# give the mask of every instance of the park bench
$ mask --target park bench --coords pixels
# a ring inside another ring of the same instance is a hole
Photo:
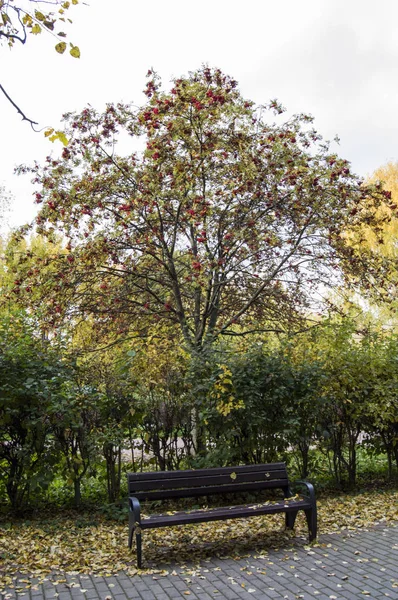
[[[290,486],[285,464],[280,463],[176,471],[128,473],[129,506],[129,536],[128,545],[131,550],[134,534],[136,539],[137,559],[138,569],[142,564],[142,531],[146,529],[187,524],[249,517],[284,512],[286,527],[292,530],[299,509],[304,511],[309,530],[309,541],[315,540],[317,533],[317,513],[314,489],[310,483],[300,481]],[[162,514],[152,514],[142,519],[140,501],[159,501],[183,498],[211,497],[222,494],[237,494],[270,490],[280,488],[284,497],[280,499],[255,503],[179,511],[168,511]],[[292,489],[297,487],[303,491],[294,496]]]

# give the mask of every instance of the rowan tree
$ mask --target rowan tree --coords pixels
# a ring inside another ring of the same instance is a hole
[[[34,224],[37,233],[54,241],[59,234],[65,237],[67,248],[46,259],[51,262],[51,269],[26,269],[21,262],[14,292],[38,298],[53,327],[60,320],[94,316],[98,329],[121,336],[132,328],[142,336],[154,321],[167,321],[177,326],[189,351],[193,354],[212,345],[219,336],[251,333],[262,323],[262,330],[290,330],[321,305],[321,294],[348,277],[351,283],[373,285],[377,282],[380,254],[352,247],[345,233],[349,225],[353,232],[365,222],[377,232],[380,222],[376,209],[387,197],[380,186],[365,186],[351,171],[349,163],[336,155],[313,128],[311,116],[300,114],[284,120],[282,106],[275,100],[261,107],[242,97],[236,81],[219,70],[206,67],[173,81],[171,90],[163,91],[157,74],[149,70],[145,105],[108,104],[103,114],[90,107],[77,114],[64,115],[66,134],[71,141],[59,159],[48,157],[44,166],[35,165],[31,169],[37,189],[36,202],[42,206]],[[27,226],[18,235],[27,234]]]

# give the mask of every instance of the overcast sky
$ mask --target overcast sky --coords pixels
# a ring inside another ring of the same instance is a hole
[[[53,49],[56,42],[52,36],[44,34],[11,51],[4,45],[0,50],[0,81],[23,111],[42,126],[58,126],[62,112],[80,110],[88,103],[101,110],[106,102],[131,101],[140,105],[145,99],[142,93],[148,68],[152,67],[159,72],[166,86],[170,79],[196,69],[203,63],[218,67],[238,80],[242,94],[260,104],[277,97],[291,113],[310,112],[315,118],[315,126],[324,137],[331,139],[338,135],[341,141],[338,153],[352,162],[354,171],[365,176],[386,162],[398,160],[398,0],[282,0],[201,0],[197,2],[182,0],[153,0],[149,2],[134,0],[91,0],[85,5],[81,2],[69,11],[73,24],[68,29],[68,39],[81,48],[81,57],[78,61],[67,54],[60,56]],[[57,153],[62,149],[59,143],[53,145],[40,133],[34,133],[2,95],[0,95],[1,126],[0,163],[0,181],[14,196],[10,225],[22,224],[34,216],[33,188],[28,179],[13,175],[14,166],[22,163],[42,162],[49,153]],[[27,4],[27,0],[15,0],[16,5]]]

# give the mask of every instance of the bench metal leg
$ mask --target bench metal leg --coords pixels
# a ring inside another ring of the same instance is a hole
[[[129,531],[129,535],[128,546],[131,551],[132,547],[133,539],[134,535],[136,540],[137,563],[138,568],[141,568],[142,564],[142,538],[139,528],[135,527],[136,526],[131,526]]]
[[[141,533],[137,533],[135,537],[136,537],[137,560],[137,565],[140,570],[142,567],[142,538]]]
[[[132,544],[134,532],[135,527],[130,526],[129,531],[128,546],[131,551],[132,548]]]
[[[294,511],[290,512],[286,512],[285,519],[286,528],[289,529],[293,529],[298,512],[299,511]]]
[[[309,540],[310,542],[316,539],[317,535],[317,514],[316,507],[304,511],[305,513],[306,518],[309,530]]]

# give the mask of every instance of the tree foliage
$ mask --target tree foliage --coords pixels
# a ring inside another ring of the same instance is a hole
[[[11,194],[8,192],[4,186],[0,184],[0,243],[1,241],[1,237],[5,235],[6,231],[5,231],[8,224],[8,220],[12,198]],[[0,247],[2,250],[2,243]]]
[[[390,202],[383,202],[379,209],[380,213],[387,217],[380,233],[379,239],[375,239],[374,233],[367,229],[365,238],[362,243],[378,250],[378,251],[396,260],[397,255],[398,221],[396,213],[396,209],[398,205],[398,162],[390,162],[375,170],[369,181],[372,183],[382,182],[389,194],[389,198]]]
[[[68,47],[65,41],[67,34],[64,30],[72,21],[69,17],[68,9],[73,5],[77,5],[79,0],[21,0],[16,2],[12,0],[0,0],[0,45],[6,43],[8,48],[12,48],[16,43],[25,44],[29,37],[39,35],[44,32],[54,37],[56,42],[55,49],[57,53],[63,54]],[[20,107],[7,92],[0,82],[0,90],[21,116],[23,120],[28,121],[32,127],[38,123],[27,117]],[[80,58],[80,51],[79,47],[70,42],[69,54],[75,58]],[[59,138],[62,143],[62,132],[50,130],[54,140]]]
[[[322,291],[336,285],[344,277],[361,284],[377,281],[379,254],[359,251],[349,244],[344,233],[349,224],[354,231],[365,222],[376,231],[380,225],[376,210],[386,195],[376,186],[364,187],[345,161],[334,154],[311,125],[312,118],[302,114],[283,121],[281,107],[275,100],[264,106],[256,106],[241,95],[236,82],[216,69],[204,68],[174,81],[172,90],[162,91],[158,76],[150,70],[146,90],[147,102],[141,107],[111,103],[101,115],[92,108],[65,116],[66,132],[71,141],[59,160],[48,158],[46,165],[33,167],[37,203],[43,204],[36,220],[36,231],[51,241],[59,233],[67,239],[67,252],[53,253],[51,274],[21,268],[16,293],[28,288],[39,290],[52,326],[61,318],[75,319],[94,315],[98,329],[122,335],[133,325],[143,336],[154,321],[166,321],[178,327],[190,353],[202,349],[222,335],[253,332],[261,321],[261,330],[289,330],[300,325],[307,314],[320,306]],[[118,152],[118,139],[124,148],[130,143],[130,152]],[[276,123],[267,119],[276,112]]]
[[[57,44],[55,48],[57,52],[62,54],[66,49],[67,45],[63,40],[68,36],[63,30],[68,24],[72,22],[68,15],[68,10],[71,5],[78,5],[78,0],[65,1],[61,0],[28,0],[16,3],[12,0],[0,0],[0,43],[4,41],[11,49],[17,41],[24,45],[30,35],[36,36],[46,31],[57,38]],[[79,48],[70,43],[70,54],[74,57],[79,57]],[[50,6],[52,10],[48,10]]]
[[[381,227],[376,231],[371,228],[366,221],[354,232],[348,229],[347,236],[350,244],[354,247],[356,252],[366,252],[370,251],[379,254],[381,258],[385,260],[388,267],[379,282],[380,289],[371,297],[373,314],[378,316],[379,320],[384,326],[395,329],[397,322],[397,314],[398,308],[396,300],[398,279],[397,260],[398,221],[397,217],[398,195],[398,162],[389,162],[375,170],[368,181],[375,185],[384,185],[386,198],[376,210]]]
[[[22,507],[30,492],[47,487],[53,476],[52,471],[47,468],[55,463],[54,448],[48,443],[51,430],[49,413],[51,404],[59,393],[62,382],[66,376],[65,367],[48,343],[37,337],[28,316],[21,311],[12,310],[0,316],[0,481],[4,483],[12,507],[17,510]]]

